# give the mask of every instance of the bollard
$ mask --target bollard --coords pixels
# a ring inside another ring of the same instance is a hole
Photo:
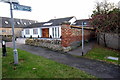
[[[2,41],[2,50],[3,56],[4,56],[8,55],[6,53],[6,42],[4,41]]]
[[[84,53],[83,52],[82,50],[82,57]]]

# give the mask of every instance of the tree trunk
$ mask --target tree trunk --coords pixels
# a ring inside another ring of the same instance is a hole
[[[104,46],[107,47],[105,35],[105,33],[103,33],[104,42]]]
[[[99,46],[99,44],[100,34],[98,32],[97,34],[97,42]]]

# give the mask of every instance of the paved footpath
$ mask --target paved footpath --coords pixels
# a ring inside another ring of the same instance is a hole
[[[92,49],[95,44],[95,41],[90,41],[92,42],[86,43],[84,45],[84,54],[83,55],[84,55],[89,51]],[[68,52],[67,53],[71,55],[78,56],[82,56],[82,50],[82,46],[78,48]]]
[[[44,48],[31,46],[22,44],[17,44],[17,48],[24,50],[37,55],[42,56],[46,58],[50,59],[63,64],[69,65],[69,66],[77,68],[86,72],[95,76],[99,78],[120,78],[120,66],[115,65],[106,63],[104,62],[97,61],[89,59],[83,58],[78,58],[70,55],[64,54],[57,52],[52,51],[48,49]],[[10,47],[10,42],[9,45]]]

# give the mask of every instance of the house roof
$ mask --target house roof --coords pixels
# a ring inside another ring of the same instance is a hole
[[[45,27],[58,26],[63,22],[67,21],[68,22],[73,18],[75,17],[73,16],[71,17],[62,18],[52,19],[47,22],[44,22],[32,24],[27,26],[26,28],[30,28],[39,27]]]
[[[45,24],[47,22],[41,22],[39,23],[34,23],[26,26],[25,28],[31,28],[42,27],[44,23]]]
[[[14,24],[15,28],[22,28],[26,27],[26,26],[37,22],[38,21],[24,19],[20,19],[14,18]],[[6,17],[0,17],[0,22],[1,20],[0,26],[4,28],[8,28],[11,27],[11,19]]]
[[[52,19],[48,22],[53,24],[50,25],[55,26],[62,24],[61,23],[66,21],[69,22],[74,16],[70,17],[62,18],[55,19]]]
[[[84,29],[89,30],[95,30],[95,28],[93,27],[85,27],[87,26],[83,27]],[[82,26],[76,26],[72,25],[69,27],[73,28],[82,29]]]
[[[84,22],[84,26],[89,27],[90,27],[90,21],[89,23],[90,19],[79,19],[81,20],[76,20],[72,25],[78,26],[82,26],[82,22]]]

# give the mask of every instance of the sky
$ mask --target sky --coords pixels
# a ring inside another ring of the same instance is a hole
[[[22,5],[31,6],[32,10],[32,12],[28,12],[24,11],[13,10],[13,17],[16,18],[25,19],[36,20],[40,22],[44,22],[49,20],[51,19],[58,18],[62,18],[67,17],[74,16],[78,19],[85,19],[89,18],[92,13],[92,12],[95,8],[95,2],[99,1],[100,2],[104,0],[18,0],[20,5]],[[9,6],[11,6],[7,3],[4,3],[0,2],[0,17],[10,17],[10,13]],[[120,0],[108,0],[108,2],[111,2],[116,4],[117,5]]]

